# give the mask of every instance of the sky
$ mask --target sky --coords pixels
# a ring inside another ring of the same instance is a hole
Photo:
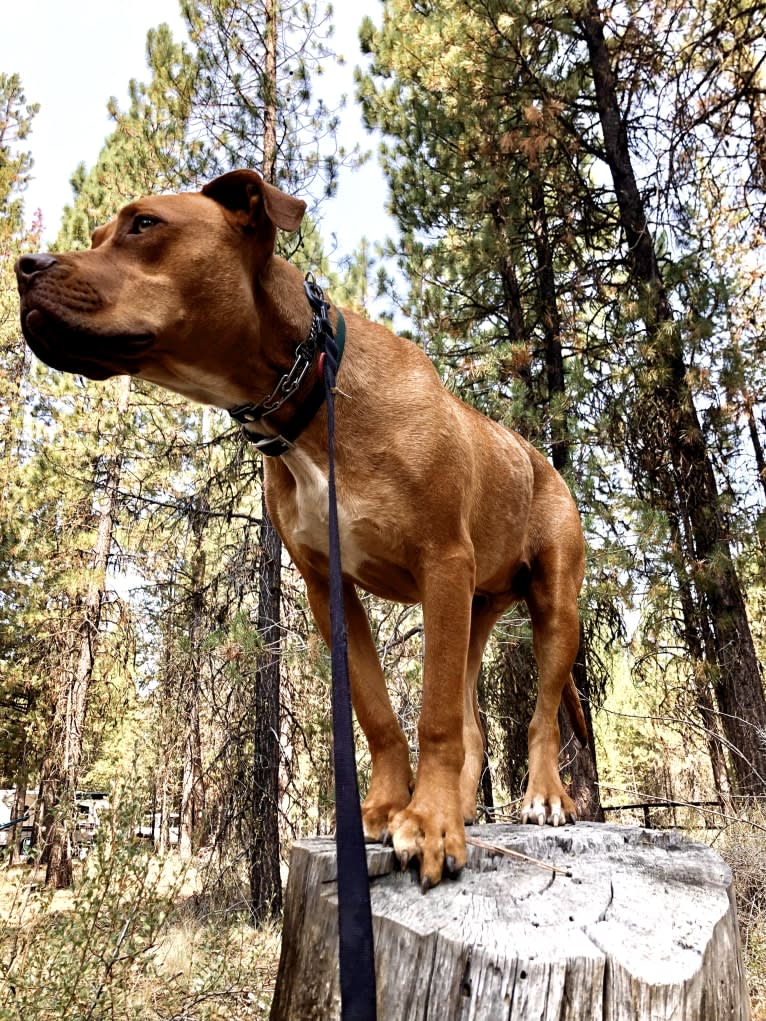
[[[0,0],[0,71],[20,74],[27,101],[41,104],[26,145],[34,158],[33,178],[24,196],[27,218],[30,222],[37,208],[42,211],[45,241],[55,238],[63,206],[71,201],[70,177],[80,161],[91,167],[112,127],[105,106],[114,95],[125,109],[129,79],[149,80],[145,56],[146,31],[166,21],[177,38],[186,38],[185,26],[178,10],[178,0],[79,0]],[[349,254],[363,236],[375,243],[396,232],[384,209],[388,192],[374,157],[359,171],[342,171],[337,197],[324,209],[326,229],[336,235],[339,253]],[[350,100],[342,121],[342,142],[347,145],[356,141],[373,152],[378,144],[363,128],[359,110],[354,101],[353,69],[364,62],[358,43],[358,27],[366,13],[379,21],[380,0],[335,0],[333,49],[346,57],[346,65],[322,76],[330,96],[346,92]]]

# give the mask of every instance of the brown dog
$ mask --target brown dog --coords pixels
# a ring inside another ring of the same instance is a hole
[[[525,599],[530,611],[539,677],[537,704],[529,729],[529,781],[522,811],[523,820],[558,825],[575,818],[574,804],[564,791],[558,773],[559,732],[557,713],[562,697],[582,742],[588,739],[571,672],[580,637],[577,599],[584,572],[584,545],[578,514],[566,485],[542,455],[517,435],[461,403],[445,389],[421,349],[352,312],[345,312],[347,339],[338,377],[337,426],[337,479],[353,703],[370,748],[373,777],[362,809],[366,836],[390,838],[402,863],[418,856],[424,888],[466,864],[464,821],[473,820],[484,748],[475,690],[483,651],[493,625],[512,603]],[[313,325],[300,271],[274,254],[276,228],[297,230],[306,205],[268,185],[253,171],[236,171],[210,182],[201,193],[145,198],[125,207],[114,222],[96,230],[90,252],[23,256],[17,264],[23,333],[34,352],[52,367],[98,379],[129,373],[222,409],[268,400],[292,366]],[[305,580],[311,607],[321,631],[328,640],[326,410],[320,407],[285,454],[266,460],[266,491],[269,510],[289,552]],[[423,603],[425,649],[419,764],[413,788],[407,744],[390,705],[380,664],[356,586],[390,600]],[[295,392],[258,423],[270,434],[288,433],[316,392],[317,369],[313,363]]]

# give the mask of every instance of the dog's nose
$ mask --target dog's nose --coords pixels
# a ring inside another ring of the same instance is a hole
[[[48,253],[39,253],[21,256],[15,264],[15,270],[18,281],[20,285],[27,282],[37,274],[45,271],[57,264],[56,258]]]

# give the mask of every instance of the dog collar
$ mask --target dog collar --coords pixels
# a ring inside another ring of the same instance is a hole
[[[307,298],[314,312],[309,337],[296,348],[293,365],[281,378],[270,395],[258,404],[242,404],[229,409],[230,416],[242,425],[244,437],[267,456],[281,456],[293,447],[295,441],[312,420],[326,398],[322,375],[326,339],[334,337],[338,352],[338,366],[341,360],[345,343],[345,321],[341,312],[337,310],[337,330],[334,334],[328,316],[329,304],[325,299],[322,289],[315,281],[312,274],[307,274],[304,287]],[[317,380],[296,414],[276,437],[251,431],[247,426],[272,414],[298,391],[315,361],[317,365]]]

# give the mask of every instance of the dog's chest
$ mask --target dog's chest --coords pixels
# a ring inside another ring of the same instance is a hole
[[[329,547],[328,533],[329,521],[329,490],[327,477],[315,463],[297,448],[283,458],[283,462],[290,472],[295,482],[292,511],[288,525],[293,542],[326,555]],[[352,574],[356,572],[366,558],[364,552],[357,539],[353,525],[355,516],[352,508],[339,501],[338,506],[338,520],[344,570]]]

